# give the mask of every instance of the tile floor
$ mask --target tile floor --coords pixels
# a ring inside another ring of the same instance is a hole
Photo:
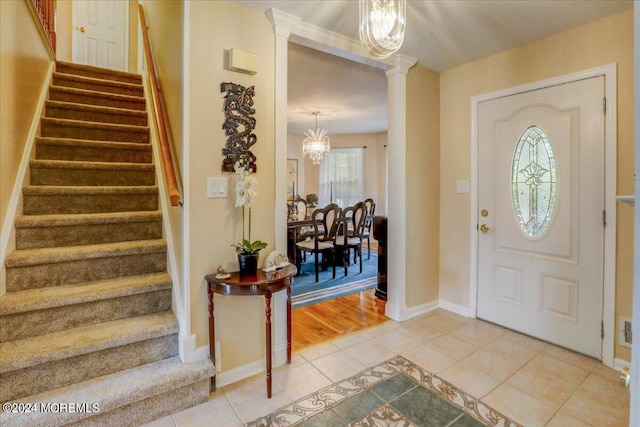
[[[619,374],[594,360],[479,320],[469,319],[439,309],[425,315],[400,323],[392,321],[295,353],[291,364],[274,369],[273,397],[267,400],[264,374],[222,388],[211,394],[208,402],[150,423],[146,427],[189,427],[193,426],[238,427],[304,396],[399,354],[464,390],[527,427],[628,427],[629,391],[618,384]]]

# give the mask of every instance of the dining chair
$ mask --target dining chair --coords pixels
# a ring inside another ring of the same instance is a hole
[[[370,259],[370,251],[371,253],[370,244],[370,239],[372,230],[372,226],[376,205],[372,198],[368,198],[363,201],[367,209],[363,233],[363,239],[367,239],[368,259]]]
[[[324,263],[326,257],[330,257],[333,270],[333,278],[335,278],[335,263],[333,259],[335,252],[335,244],[336,232],[340,216],[340,207],[336,204],[330,204],[321,209],[316,209],[313,213],[312,218],[313,236],[305,240],[296,243],[297,248],[304,253],[308,252],[314,254],[315,276],[315,281],[319,282],[319,254],[322,254]],[[298,266],[299,270],[302,267]]]
[[[299,199],[295,201],[295,202],[297,217],[298,220],[302,220],[306,219],[307,215],[307,206],[306,201],[302,199]]]
[[[359,260],[360,273],[362,273],[363,266],[362,259],[362,245],[364,226],[366,215],[366,207],[364,202],[357,202],[354,206],[345,208],[342,212],[341,218],[343,233],[337,236],[335,240],[335,245],[337,253],[342,248],[343,256],[344,275],[348,275],[348,270],[350,250],[354,249]]]

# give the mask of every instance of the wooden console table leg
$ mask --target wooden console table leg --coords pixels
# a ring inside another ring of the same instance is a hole
[[[289,364],[291,363],[292,341],[291,336],[292,338],[292,333],[291,328],[292,330],[291,303],[291,286],[286,288],[287,298],[287,363]],[[291,280],[293,279],[288,279]]]
[[[266,326],[266,367],[267,371],[266,375],[267,387],[267,397],[271,399],[272,393],[272,354],[271,331],[271,298],[272,296],[270,290],[265,294],[266,310],[265,308]]]
[[[208,291],[209,305],[208,303],[209,317],[209,336],[210,358],[214,366],[214,370],[216,369],[215,346],[214,314],[214,299],[213,292],[210,288]],[[216,377],[214,371],[214,375],[210,379],[210,391],[214,391],[216,388]]]

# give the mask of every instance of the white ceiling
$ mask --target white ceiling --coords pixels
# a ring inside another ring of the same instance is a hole
[[[407,0],[407,21],[404,44],[399,52],[417,59],[420,66],[440,72],[474,60],[527,44],[552,35],[632,8],[634,0]],[[288,99],[289,133],[297,134],[315,126],[312,111],[319,111],[318,126],[332,134],[376,132],[387,130],[386,78],[383,71],[294,44],[289,43],[289,88]],[[300,17],[304,21],[357,40],[358,36],[358,0],[234,0],[235,2],[264,12],[272,8]]]

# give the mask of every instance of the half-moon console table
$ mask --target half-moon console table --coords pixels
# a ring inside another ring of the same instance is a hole
[[[272,377],[271,302],[272,294],[285,289],[287,293],[287,363],[291,363],[291,285],[297,270],[294,265],[288,265],[283,268],[269,272],[265,272],[259,269],[255,276],[240,276],[238,272],[231,273],[229,278],[216,278],[215,274],[206,275],[204,279],[208,281],[209,337],[210,357],[215,367],[215,341],[214,318],[214,293],[230,296],[253,296],[264,295],[266,306],[265,312],[266,334],[266,367],[267,397],[271,399],[272,391]],[[211,390],[216,388],[215,375],[211,379]]]

